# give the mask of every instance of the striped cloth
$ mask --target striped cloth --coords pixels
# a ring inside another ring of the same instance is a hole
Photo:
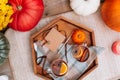
[[[89,58],[84,62],[80,62],[75,59],[72,55],[72,51],[73,49],[71,45],[67,45],[67,53],[68,51],[67,55],[68,59],[68,64],[64,55],[65,53],[65,49],[63,49],[59,55],[56,55],[56,53],[51,53],[53,52],[48,51],[46,55],[47,55],[48,58],[45,65],[44,69],[50,69],[50,65],[53,60],[54,62],[54,59],[61,58],[62,59],[67,63],[68,67],[68,71],[64,76],[60,77],[58,77],[53,74],[51,74],[51,78],[52,76],[54,80],[76,80],[87,70],[90,65],[95,59],[99,53],[101,53],[102,50],[103,52],[103,48],[95,46],[90,47],[89,50],[90,51]],[[42,47],[39,47],[41,46],[37,47],[37,57],[44,55],[46,53],[42,53],[40,49]],[[45,49],[44,47],[43,50]],[[55,58],[56,57],[58,58]]]

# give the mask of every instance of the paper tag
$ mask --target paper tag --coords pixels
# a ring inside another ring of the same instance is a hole
[[[45,38],[45,39],[47,42],[44,46],[48,47],[51,51],[56,52],[60,45],[60,43],[61,45],[64,40],[65,40],[65,36],[58,31],[54,28],[52,28],[50,32],[49,32]]]

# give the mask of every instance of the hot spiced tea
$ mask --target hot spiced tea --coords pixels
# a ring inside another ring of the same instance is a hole
[[[85,62],[89,57],[89,49],[87,47],[83,46],[75,46],[73,52],[73,57],[76,59],[81,62]]]
[[[66,74],[68,70],[68,67],[66,62],[61,59],[56,59],[58,60],[53,61],[52,66],[51,64],[52,71],[55,75],[59,77],[60,76],[62,76]]]

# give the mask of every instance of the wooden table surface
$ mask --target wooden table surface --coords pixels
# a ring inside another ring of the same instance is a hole
[[[45,80],[35,75],[33,71],[33,66],[31,54],[30,39],[30,34],[31,36],[34,32],[39,31],[39,29],[47,24],[52,20],[59,16],[63,16],[69,19],[73,20],[90,28],[94,30],[95,36],[96,45],[99,46],[105,47],[105,49],[104,53],[100,54],[98,57],[98,62],[99,64],[97,68],[82,80],[114,80],[118,78],[120,78],[120,56],[116,55],[113,54],[111,50],[111,46],[114,41],[119,40],[120,40],[120,33],[112,30],[106,26],[101,18],[100,13],[98,10],[97,12],[91,15],[85,17],[76,15],[74,12],[68,12],[63,14],[59,14],[59,15],[46,18],[43,18],[34,29],[28,32],[21,32],[15,31],[11,29],[8,30],[5,34],[9,41],[10,41],[11,49],[10,53],[9,58],[13,72],[13,73],[15,80]]]

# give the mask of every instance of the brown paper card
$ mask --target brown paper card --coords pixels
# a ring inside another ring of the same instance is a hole
[[[60,45],[65,39],[65,36],[58,31],[54,28],[52,28],[50,32],[49,32],[45,38],[45,40],[48,42],[44,45],[47,47],[51,50],[51,51],[56,52]]]

